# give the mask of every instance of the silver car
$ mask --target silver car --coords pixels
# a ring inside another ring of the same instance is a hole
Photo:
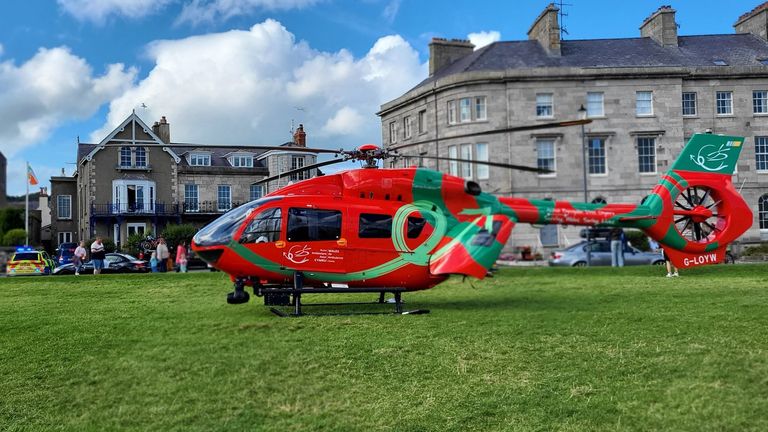
[[[550,266],[587,266],[586,240],[564,249],[552,252],[548,261]],[[664,264],[664,259],[660,252],[644,252],[628,244],[625,244],[624,255],[624,264],[628,266],[631,265],[659,265]],[[591,265],[600,266],[611,266],[611,258],[610,241],[606,240],[597,240],[591,242]]]

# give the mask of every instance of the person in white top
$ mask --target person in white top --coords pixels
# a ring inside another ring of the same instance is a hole
[[[167,261],[170,255],[165,239],[161,237],[158,241],[158,244],[156,250],[156,254],[158,262],[158,272],[167,272]]]
[[[79,275],[82,268],[83,263],[87,255],[87,252],[85,248],[85,242],[80,240],[78,247],[75,249],[73,259],[73,264],[75,268],[75,275]]]

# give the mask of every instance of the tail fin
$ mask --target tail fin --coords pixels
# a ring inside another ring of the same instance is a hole
[[[683,268],[722,262],[728,244],[740,236],[752,225],[752,211],[733,186],[731,178],[736,166],[744,141],[743,137],[702,134],[696,134],[689,141],[678,158],[643,204],[649,208],[649,213],[657,216],[655,221],[642,224],[645,232],[664,246],[667,254],[675,266]]]

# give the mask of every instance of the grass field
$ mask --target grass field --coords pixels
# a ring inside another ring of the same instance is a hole
[[[231,285],[221,273],[61,277],[0,279],[0,430],[274,430],[278,431],[349,430],[583,430],[766,431],[768,422],[768,265],[735,265],[690,270],[677,279],[664,279],[661,267],[585,269],[522,268],[502,270],[495,278],[470,285],[457,279],[427,291],[404,295],[408,308],[430,308],[430,315],[277,318],[256,299],[245,305],[229,306],[223,300]]]

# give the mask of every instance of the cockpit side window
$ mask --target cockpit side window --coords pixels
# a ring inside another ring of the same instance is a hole
[[[273,208],[262,211],[254,218],[243,233],[240,239],[240,243],[263,243],[276,242],[280,239],[282,213],[280,208]]]

